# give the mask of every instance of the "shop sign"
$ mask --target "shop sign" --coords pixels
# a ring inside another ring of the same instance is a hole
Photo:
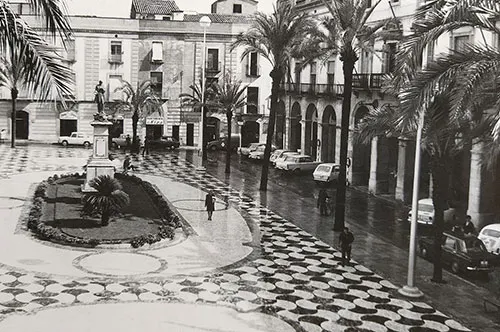
[[[146,125],[163,125],[164,123],[164,122],[163,118],[147,118],[146,121]]]
[[[199,112],[192,112],[185,111],[181,112],[181,121],[187,123],[195,123],[199,122],[201,117],[201,113]]]
[[[74,111],[68,111],[66,112],[61,112],[59,116],[60,120],[78,120],[77,113]]]

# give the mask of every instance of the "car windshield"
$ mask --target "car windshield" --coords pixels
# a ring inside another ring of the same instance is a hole
[[[434,212],[434,207],[432,205],[424,204],[418,204],[418,209],[419,211],[428,212]]]
[[[483,229],[482,235],[488,236],[491,237],[500,238],[500,231],[495,230],[491,229],[485,229],[484,231]]]
[[[469,238],[465,239],[465,243],[467,251],[468,252],[477,252],[486,251],[486,249],[482,241],[474,237]]]
[[[329,173],[331,169],[331,166],[323,165],[321,165],[317,167],[316,171],[319,172]]]
[[[251,145],[250,143],[249,149],[252,150],[252,151],[257,149],[259,145],[258,143],[252,143]]]

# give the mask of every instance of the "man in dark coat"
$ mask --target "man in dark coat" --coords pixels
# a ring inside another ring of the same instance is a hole
[[[327,206],[327,200],[329,197],[325,189],[321,189],[319,193],[317,202],[317,206],[320,210],[320,214],[323,215],[328,215]]]
[[[466,218],[465,225],[464,223],[463,230],[464,234],[473,234],[475,231],[475,227],[471,220],[471,216],[469,215],[467,215]]]
[[[208,216],[208,220],[212,220],[212,215],[214,210],[215,204],[215,197],[212,191],[211,191],[206,195],[205,202],[205,206],[207,210]]]
[[[353,236],[352,232],[349,231],[348,227],[345,227],[343,231],[340,235],[339,240],[341,248],[342,256],[342,266],[343,266],[349,263],[351,258],[351,254],[352,244],[354,240],[354,236]]]
[[[144,154],[148,155],[149,153],[150,138],[147,135],[144,140],[144,144],[142,152],[142,156],[146,155]]]

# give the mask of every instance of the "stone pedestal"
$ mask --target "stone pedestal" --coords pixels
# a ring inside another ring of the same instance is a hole
[[[93,155],[86,169],[86,179],[82,189],[83,192],[92,192],[96,190],[89,186],[89,182],[96,177],[103,175],[108,175],[114,178],[114,165],[109,159],[109,148],[108,143],[109,129],[113,122],[105,121],[94,121],[90,124],[94,127],[93,140]]]

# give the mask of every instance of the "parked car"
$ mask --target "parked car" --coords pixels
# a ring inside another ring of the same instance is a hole
[[[276,160],[281,157],[286,153],[291,152],[296,152],[294,153],[299,154],[298,152],[290,150],[281,149],[278,149],[274,150],[270,157],[270,163],[274,165],[275,165]]]
[[[288,155],[284,161],[280,161],[276,162],[276,168],[282,170],[286,172],[296,173],[308,171],[313,171],[321,162],[314,161],[311,156],[305,155]]]
[[[418,216],[417,223],[424,225],[433,225],[434,213],[434,207],[433,202],[431,198],[425,198],[418,201]],[[449,208],[444,211],[444,220],[445,224],[453,225],[457,224],[456,214],[456,210],[453,208]],[[412,209],[408,214],[408,221],[411,222]]]
[[[313,173],[313,178],[316,183],[330,183],[338,180],[339,175],[340,171],[340,166],[339,164],[331,163],[322,163],[317,166]]]
[[[275,168],[278,162],[283,162],[288,156],[295,155],[300,155],[300,153],[299,152],[291,151],[285,151],[287,152],[283,152],[280,156],[275,159],[274,164]]]
[[[171,136],[163,136],[157,139],[150,140],[149,145],[150,143],[150,148],[155,149],[153,148],[160,149],[175,149],[179,148],[180,144],[178,140]]]
[[[445,266],[449,266],[454,274],[467,271],[488,273],[493,270],[493,263],[492,256],[487,250],[485,246],[481,240],[472,234],[465,235],[458,232],[444,232],[442,246],[442,261]],[[419,239],[419,251],[422,257],[432,260],[434,255],[433,251],[434,237],[423,237]]]
[[[496,255],[500,255],[500,224],[496,223],[497,224],[492,224],[484,226],[479,233],[478,237],[484,244],[487,250],[488,251]]]
[[[266,143],[252,143],[247,147],[242,147],[239,149],[239,153],[243,156],[249,156],[250,152],[257,150],[258,147],[263,145],[264,147]]]
[[[93,140],[92,136],[79,132],[72,132],[70,136],[60,136],[58,139],[58,143],[64,146],[71,145],[82,145],[86,147],[88,147],[92,144]]]
[[[119,137],[116,137],[112,138],[112,147],[114,148],[118,148],[126,146],[126,139],[128,135],[130,137],[130,141],[132,144],[132,137],[128,134],[120,134]]]
[[[258,160],[263,160],[264,158],[265,145],[260,145],[255,151],[251,151],[248,157],[251,159]],[[273,144],[271,147],[271,152],[273,152],[276,148]]]
[[[207,143],[207,149],[212,151],[221,150],[225,150],[226,148],[227,137],[222,137],[218,139]],[[236,151],[239,146],[239,139],[240,141],[239,135],[235,135],[235,136],[231,135],[230,143],[231,149],[232,150]]]

